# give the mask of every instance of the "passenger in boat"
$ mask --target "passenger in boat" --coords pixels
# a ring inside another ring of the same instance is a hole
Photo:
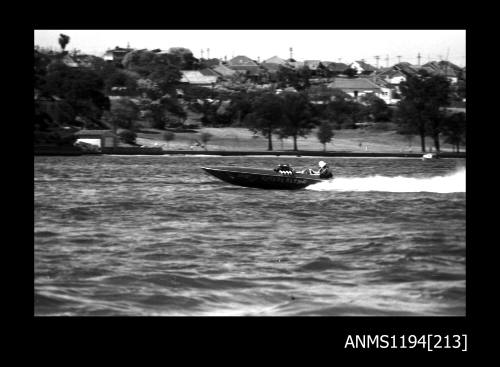
[[[329,178],[333,177],[333,174],[330,169],[328,165],[324,161],[320,161],[318,164],[318,165],[320,168],[318,172],[321,179],[322,178]]]

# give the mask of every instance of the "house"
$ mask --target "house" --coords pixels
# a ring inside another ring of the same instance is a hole
[[[292,68],[297,69],[304,67],[304,62],[298,61],[292,58],[290,58],[286,60],[287,64],[291,66]]]
[[[61,62],[70,67],[78,67],[79,65],[77,61],[75,61],[75,59],[68,54],[65,54],[62,58]]]
[[[319,60],[305,60],[304,62],[304,66],[306,66],[311,70],[316,70],[320,67],[321,63],[321,61]]]
[[[430,61],[422,66],[431,74],[435,74],[445,76],[452,84],[456,84],[458,81],[458,76],[457,69],[459,72],[460,68],[459,67],[449,62],[445,61],[435,62],[437,61]]]
[[[336,78],[333,82],[327,85],[328,88],[335,89],[339,89],[356,99],[360,97],[365,95],[372,94],[384,100],[386,103],[390,104],[391,90],[386,86],[381,86],[372,81],[367,78]]]
[[[264,61],[263,62],[263,63],[270,64],[275,64],[285,66],[289,66],[287,61],[277,56],[274,56]]]
[[[205,76],[214,76],[218,78],[220,77],[220,74],[213,70],[209,68],[204,68],[206,69],[200,69],[199,72]]]
[[[205,75],[199,71],[195,70],[181,70],[182,77],[180,81],[182,83],[186,83],[198,85],[203,86],[210,86],[217,82],[218,77],[214,75]]]
[[[76,143],[84,143],[96,146],[100,148],[109,148],[116,147],[118,144],[119,137],[110,130],[84,130],[79,131],[74,134],[77,138]]]
[[[228,78],[234,76],[237,72],[234,70],[224,65],[219,65],[212,67],[213,72],[214,71],[223,77]]]
[[[247,71],[251,75],[257,75],[261,72],[259,66],[256,62],[245,56],[240,56],[235,57],[228,61],[227,66],[228,67],[233,70],[246,73]]]
[[[117,46],[116,45],[115,49],[107,50],[103,57],[105,61],[108,61],[121,62],[126,54],[134,50],[135,49],[129,48],[121,48]]]
[[[342,73],[346,71],[349,67],[349,65],[342,63],[339,62],[339,63],[332,62],[328,64],[327,67],[331,72],[338,73]]]
[[[292,67],[288,65],[284,65],[275,63],[263,63],[259,66],[261,66],[261,68],[269,72],[270,73],[274,73],[278,72],[280,68],[286,68],[291,69]]]
[[[421,67],[413,65],[407,62],[401,62],[392,66],[393,70],[398,70],[400,71],[407,76],[412,75],[416,75],[421,68]]]
[[[349,67],[356,70],[358,74],[362,74],[369,75],[374,73],[377,69],[377,68],[369,64],[362,60],[358,61],[355,61],[350,64]]]
[[[392,85],[398,85],[402,82],[406,81],[407,77],[407,75],[400,70],[392,68],[388,69],[376,74],[377,77],[383,79],[388,83]]]

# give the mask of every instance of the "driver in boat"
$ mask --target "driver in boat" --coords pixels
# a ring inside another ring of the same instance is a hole
[[[319,171],[316,171],[316,172],[310,169],[305,171],[304,173],[307,173],[315,175],[319,175],[320,178],[332,178],[333,176],[333,174],[330,169],[328,165],[324,161],[320,161],[318,164],[319,167]]]

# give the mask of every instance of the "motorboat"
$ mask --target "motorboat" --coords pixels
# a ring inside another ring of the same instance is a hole
[[[315,174],[311,170],[297,171],[285,165],[281,165],[274,169],[266,169],[239,167],[201,167],[205,172],[223,181],[236,185],[247,187],[266,189],[274,189],[293,190],[305,188],[307,186],[329,180],[324,178],[320,178],[319,174]]]

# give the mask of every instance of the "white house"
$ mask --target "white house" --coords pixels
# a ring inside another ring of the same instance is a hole
[[[213,75],[204,75],[200,71],[194,70],[196,71],[186,70],[188,71],[181,71],[182,77],[180,81],[180,82],[199,85],[204,86],[210,86],[215,83],[217,82],[217,76]]]
[[[80,142],[96,146],[102,148],[113,147],[117,145],[118,137],[110,130],[80,130],[74,134],[77,138],[76,144]]]
[[[356,70],[358,74],[369,74],[374,73],[377,69],[373,66],[361,60],[362,61],[355,61],[350,64],[349,67]]]

